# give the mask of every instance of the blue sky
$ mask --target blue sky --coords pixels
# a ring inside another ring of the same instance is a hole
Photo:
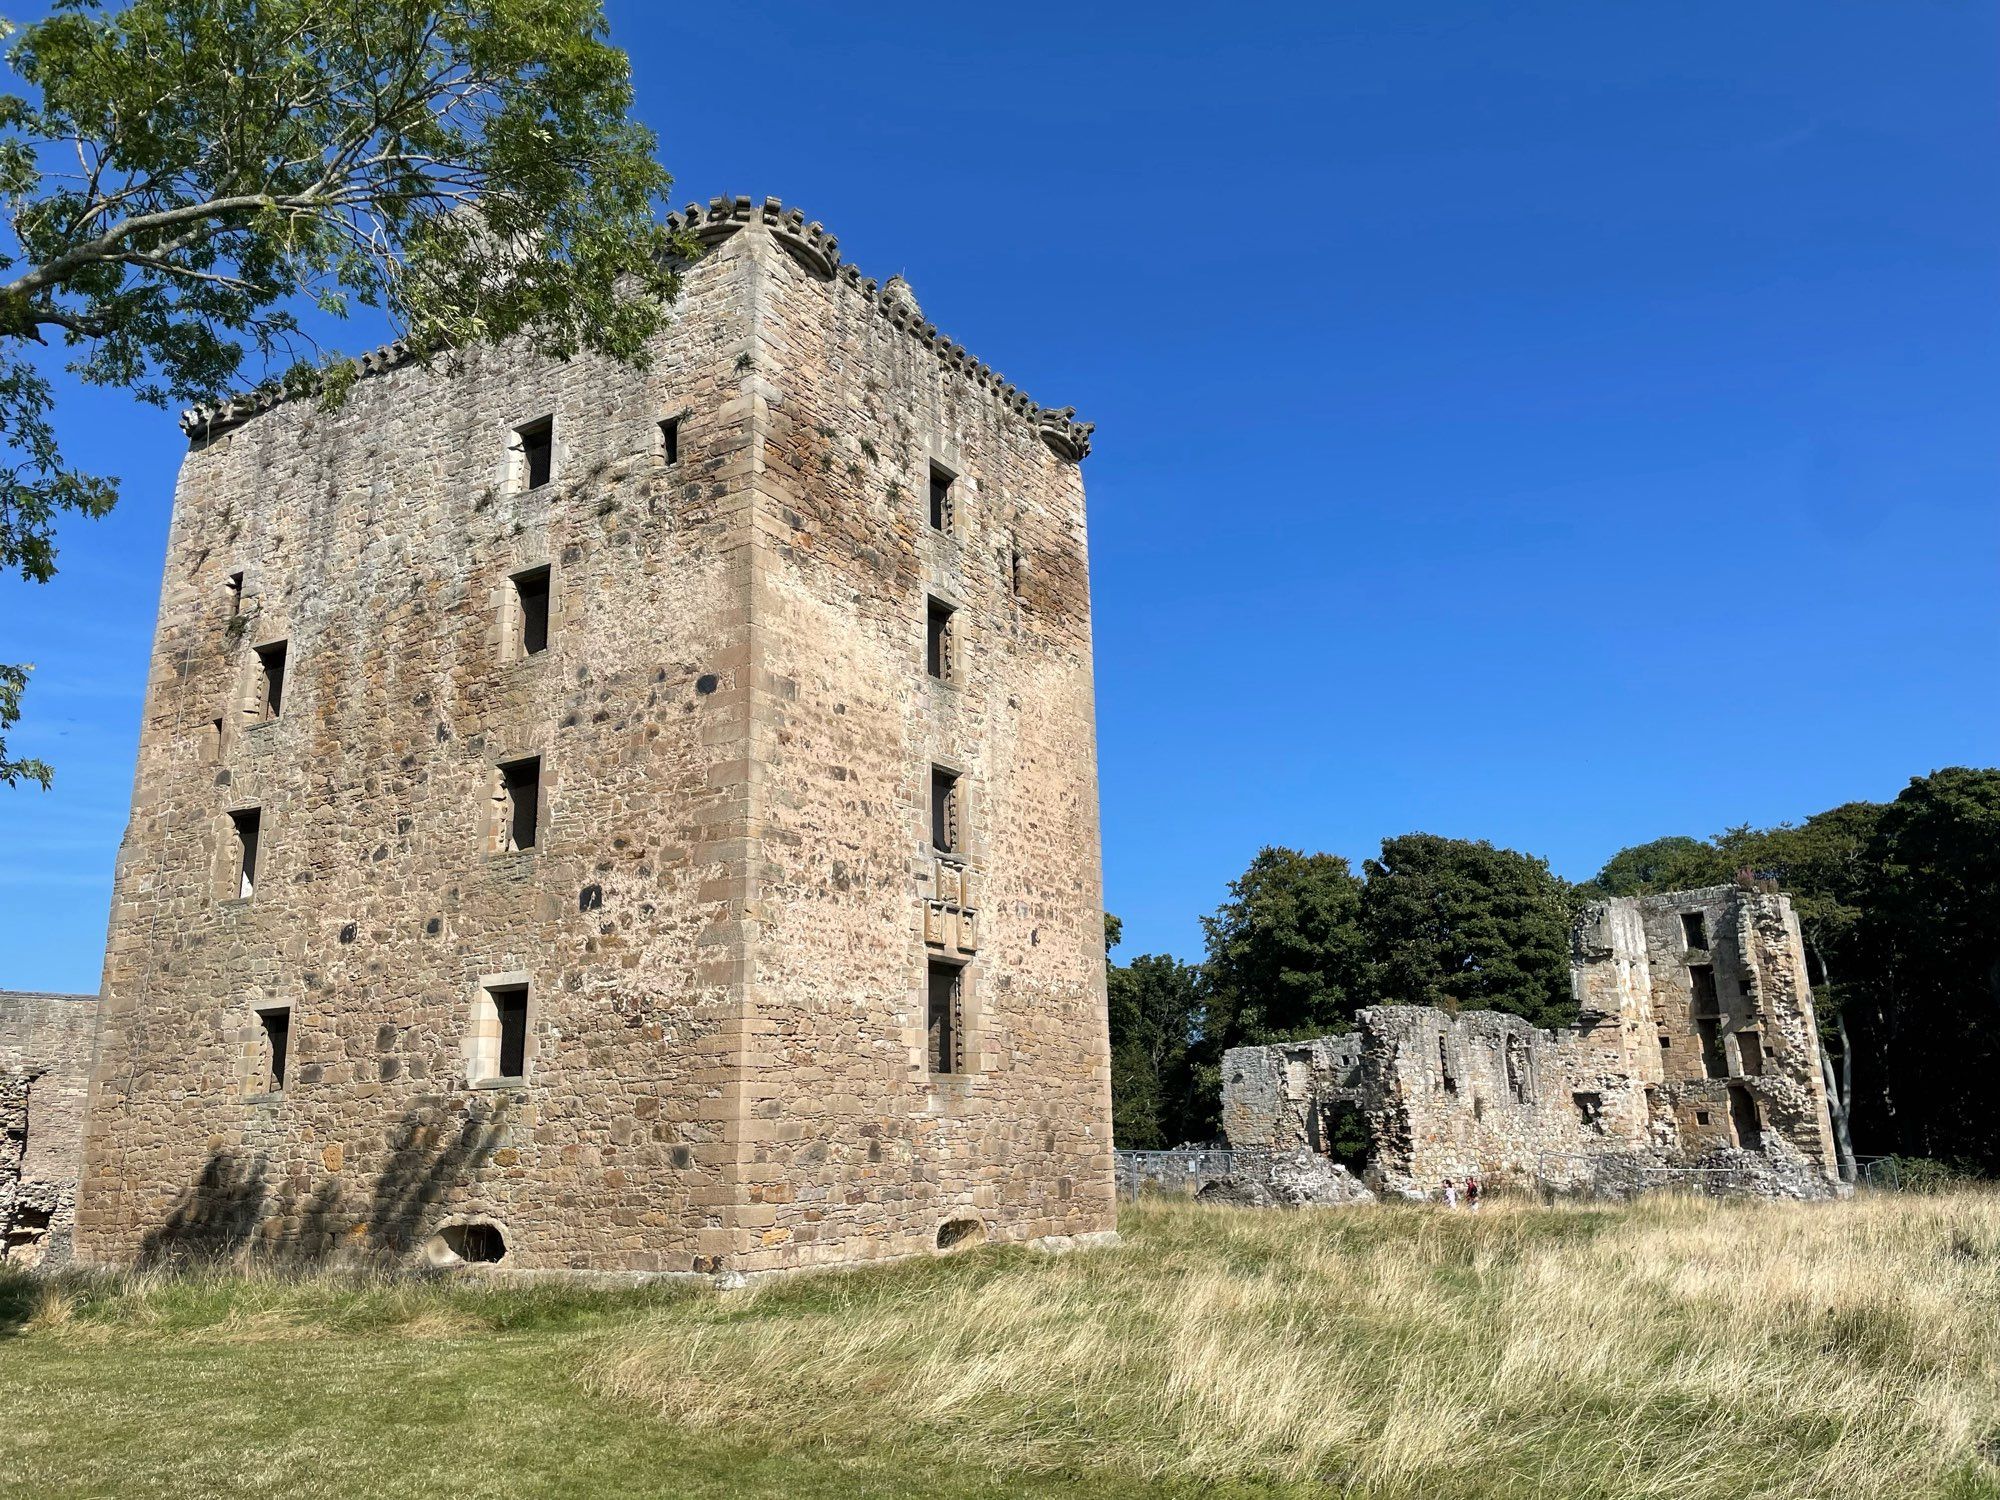
[[[904,271],[938,325],[1047,404],[1075,404],[1100,427],[1085,473],[1091,501],[1107,903],[1126,920],[1125,951],[1198,952],[1199,920],[1263,842],[1368,856],[1384,837],[1416,828],[1534,851],[1579,879],[1628,842],[1804,816],[1945,765],[1999,761],[2000,453],[2000,10],[1961,3],[1374,4],[1022,8],[612,3],[611,18],[683,201],[720,192],[778,195],[824,221],[867,275]],[[56,762],[55,791],[0,790],[0,987],[96,988],[112,866],[125,812],[179,435],[171,418],[111,393],[66,391],[62,420],[74,457],[123,477],[125,501],[109,521],[64,527],[60,580],[40,591],[0,582],[0,657],[39,665],[12,748]]]

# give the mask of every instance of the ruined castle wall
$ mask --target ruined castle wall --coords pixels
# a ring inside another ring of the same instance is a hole
[[[1363,1010],[1359,1016],[1375,1155],[1372,1169],[1385,1193],[1407,1196],[1435,1195],[1444,1180],[1476,1176],[1491,1186],[1578,1185],[1590,1180],[1596,1158],[1645,1148],[1647,1121],[1643,1088],[1625,1073],[1612,1027],[1547,1032],[1516,1016],[1495,1012],[1448,1013],[1429,1007],[1388,1006]]]
[[[1662,1075],[1655,1102],[1662,1128],[1684,1152],[1729,1147],[1757,1150],[1765,1132],[1778,1136],[1823,1174],[1833,1175],[1837,1168],[1820,1064],[1817,1026],[1796,914],[1782,895],[1731,885],[1636,899],[1627,904],[1641,916],[1651,963],[1651,1008]]]
[[[818,274],[762,237],[743,235],[761,276],[753,355],[769,399],[760,451],[752,616],[759,702],[756,798],[763,817],[752,882],[759,927],[749,1042],[748,1269],[904,1254],[932,1248],[947,1221],[977,1220],[986,1238],[1017,1240],[1105,1231],[1114,1224],[1085,520],[1077,465],[1052,453],[1028,417],[950,363],[853,281]],[[927,1050],[928,964],[962,963],[957,1071],[933,1073]],[[941,859],[931,842],[932,767],[956,772],[961,851]],[[926,672],[928,601],[951,608],[949,667],[941,679]],[[946,528],[930,525],[931,465],[952,475]]]
[[[1362,1066],[1363,1034],[1358,1031],[1306,1041],[1229,1049],[1223,1056],[1223,1130],[1233,1150],[1326,1151],[1332,1113],[1343,1105],[1365,1106],[1366,1090]]]
[[[82,1129],[97,1011],[97,996],[0,991],[0,1260],[13,1267],[58,1266],[68,1258],[73,1235],[75,1191],[81,1163]]]
[[[1676,1182],[1700,1190],[1796,1197],[1824,1196],[1837,1178],[1803,946],[1790,902],[1779,893],[1729,886],[1599,903],[1582,914],[1572,932],[1572,988],[1579,1007],[1577,1026],[1545,1032],[1511,1015],[1386,1005],[1361,1012],[1354,1036],[1233,1050],[1225,1056],[1223,1117],[1233,1146],[1325,1149],[1312,1141],[1309,1125],[1332,1101],[1359,1096],[1366,1103],[1373,1148],[1370,1172],[1384,1193],[1433,1196],[1446,1178],[1569,1191],[1623,1193]]]
[[[519,349],[471,351],[461,373],[406,365],[361,381],[337,411],[292,401],[194,445],[178,486],[128,830],[118,865],[104,987],[104,1048],[91,1099],[78,1249],[94,1262],[267,1246],[301,1253],[407,1255],[445,1214],[482,1215],[504,1224],[513,1266],[673,1270],[732,1248],[734,1074],[742,975],[723,953],[737,921],[746,801],[748,404],[723,333],[747,316],[741,266],[724,257],[698,267],[647,372],[592,358],[554,364]],[[469,1088],[467,1058],[482,984],[505,976],[530,985],[527,1087]],[[494,853],[499,761],[543,756],[542,831],[533,851]],[[509,640],[510,574],[541,564],[552,574],[549,649],[526,657]],[[507,449],[512,428],[554,415],[554,480],[525,493]],[[231,810],[256,806],[263,817],[255,895],[235,900]],[[288,643],[282,711],[268,723],[253,714],[258,646]],[[288,1079],[269,1088],[259,1009],[289,1007]],[[658,421],[685,412],[678,464],[664,464]]]

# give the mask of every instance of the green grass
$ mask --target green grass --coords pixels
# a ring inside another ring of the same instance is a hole
[[[1040,1496],[1725,1497],[1816,1500],[1885,1495],[2000,1500],[2000,1471],[1985,1456],[2000,1433],[2000,1196],[1970,1193],[1804,1207],[1657,1200],[1630,1209],[1493,1206],[1476,1216],[1401,1206],[1284,1214],[1155,1202],[1125,1212],[1123,1249],[1051,1259],[1012,1248],[726,1292],[319,1277],[0,1278],[0,1495],[158,1497],[258,1494],[439,1497],[528,1496]]]

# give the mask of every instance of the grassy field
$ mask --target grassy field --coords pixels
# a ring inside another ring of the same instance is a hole
[[[47,1496],[816,1496],[1355,1495],[1409,1497],[2000,1497],[2000,1194],[1967,1193],[1798,1207],[1659,1200],[1620,1210],[1489,1205],[1480,1215],[1390,1207],[1280,1214],[1154,1202],[1126,1211],[1123,1249],[1057,1259],[1009,1249],[734,1291],[481,1288],[463,1283],[209,1278],[0,1283],[0,1495]]]

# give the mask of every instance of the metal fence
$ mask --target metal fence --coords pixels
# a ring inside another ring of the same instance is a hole
[[[1233,1175],[1242,1159],[1255,1154],[1227,1149],[1185,1148],[1160,1151],[1117,1150],[1115,1154],[1117,1191],[1120,1197],[1135,1199],[1146,1189],[1192,1195],[1213,1181]]]

